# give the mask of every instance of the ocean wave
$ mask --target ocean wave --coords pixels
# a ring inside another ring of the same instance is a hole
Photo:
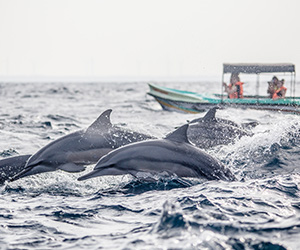
[[[187,179],[170,176],[116,176],[99,177],[78,183],[77,179],[81,174],[72,174],[59,171],[31,176],[0,186],[0,248],[9,249],[77,249],[81,248],[128,249],[298,249],[300,230],[300,185],[299,163],[300,159],[300,126],[298,116],[254,110],[224,109],[217,112],[218,117],[228,119],[240,124],[250,121],[258,121],[258,125],[250,130],[254,136],[245,136],[228,145],[221,145],[205,151],[223,162],[237,177],[237,181],[230,182]],[[183,114],[162,111],[158,103],[146,96],[147,86],[143,83],[120,83],[25,83],[1,84],[0,130],[1,140],[0,158],[22,154],[32,154],[51,141],[72,131],[85,128],[104,110],[111,107],[114,111],[112,119],[115,124],[161,138],[186,122],[204,115]],[[203,92],[208,83],[197,83],[193,87]],[[189,83],[175,83],[176,86],[190,88]],[[94,166],[88,166],[86,171],[90,171]],[[219,84],[210,83],[217,88]]]

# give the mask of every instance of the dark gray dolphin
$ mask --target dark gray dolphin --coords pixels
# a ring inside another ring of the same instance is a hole
[[[68,172],[79,172],[84,170],[86,165],[95,163],[104,155],[114,149],[127,144],[152,138],[151,136],[120,128],[111,124],[110,117],[112,110],[110,109],[102,113],[95,122],[86,129],[75,132],[60,138],[52,142],[41,149],[31,157],[29,159],[24,170],[11,180],[15,180],[23,177],[40,173],[54,171],[59,169]]]
[[[117,175],[130,174],[135,176],[139,172],[162,173],[166,172],[171,175],[175,174],[180,177],[194,177],[199,178],[203,177],[209,180],[234,180],[235,178],[231,171],[223,166],[222,163],[200,149],[189,143],[187,136],[188,125],[186,124],[169,135],[165,139],[155,140],[151,140],[130,144],[115,150],[102,157],[98,162],[92,172],[78,178],[79,181],[99,176],[110,175]]]
[[[190,124],[195,123],[202,122],[203,120],[204,119],[217,122],[234,126],[234,127],[246,129],[247,128],[252,128],[258,125],[258,122],[256,121],[249,122],[245,123],[243,123],[240,125],[232,121],[225,119],[215,117],[217,109],[219,109],[221,108],[217,106],[213,108],[212,108],[208,111],[204,117],[198,118],[195,119],[189,122]]]
[[[217,107],[210,109],[204,117],[195,119],[189,122],[190,125],[188,131],[188,137],[191,142],[197,147],[205,149],[219,145],[226,145],[233,142],[237,139],[239,139],[243,136],[252,136],[253,134],[251,131],[247,130],[235,123],[229,120],[217,118],[215,116]],[[258,125],[253,122],[252,123],[244,124],[244,126],[253,126]]]
[[[21,172],[25,168],[26,162],[29,158],[32,155],[19,155],[21,156],[17,156],[5,158],[1,160],[0,161],[0,185],[4,184],[5,181],[8,180],[17,174]]]

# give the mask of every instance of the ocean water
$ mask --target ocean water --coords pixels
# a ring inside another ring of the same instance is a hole
[[[156,181],[149,182],[128,176],[100,177],[81,182],[75,180],[84,173],[72,174],[59,171],[32,176],[0,186],[0,249],[199,249],[300,249],[300,123],[299,116],[263,111],[236,109],[217,110],[217,117],[229,119],[237,123],[256,121],[260,124],[252,129],[253,137],[244,137],[232,144],[219,146],[206,151],[223,162],[237,176],[237,181],[232,182],[183,179],[174,177],[152,176]],[[106,109],[112,108],[112,123],[119,126],[155,136],[162,137],[187,121],[205,115],[185,114],[163,111],[157,102],[151,97],[146,95],[148,88],[145,82],[87,83],[50,82],[46,83],[9,83],[1,82],[0,87],[0,159],[11,156],[33,153],[50,142],[62,136],[87,127]],[[160,82],[161,85],[200,92],[206,91],[209,85],[212,92],[219,92],[220,88],[218,82]],[[86,172],[90,171],[94,166],[89,166]]]

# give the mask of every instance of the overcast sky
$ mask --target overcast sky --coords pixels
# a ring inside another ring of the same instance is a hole
[[[144,77],[179,77],[221,75],[223,62],[252,62],[269,63],[290,62],[300,66],[300,0],[131,0],[0,0],[0,77],[13,76],[47,76]]]

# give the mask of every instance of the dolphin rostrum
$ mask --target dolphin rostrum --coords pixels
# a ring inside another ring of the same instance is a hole
[[[130,174],[134,176],[139,172],[162,173],[175,174],[180,177],[188,177],[205,178],[209,180],[235,180],[234,176],[229,169],[225,168],[222,163],[200,149],[194,146],[188,141],[187,135],[188,123],[167,136],[165,139],[155,140],[151,140],[133,143],[117,149],[102,157],[97,163],[93,171],[78,178],[80,181],[99,176],[110,175],[117,175]]]
[[[114,149],[129,143],[145,140],[154,137],[128,130],[126,130],[111,124],[110,117],[112,110],[108,109],[100,115],[96,121],[85,130],[81,130],[62,137],[50,143],[41,149],[31,157],[29,159],[23,171],[11,180],[15,180],[23,177],[40,173],[54,171],[59,169],[68,172],[79,172],[84,170],[86,165],[95,163],[104,155]]]
[[[237,139],[239,139],[243,136],[252,136],[253,133],[243,128],[258,125],[253,122],[240,126],[232,121],[215,117],[217,107],[214,108],[210,109],[204,117],[195,119],[189,122],[190,125],[188,131],[188,137],[192,144],[200,148],[206,149],[212,147],[219,145],[226,145],[233,142]]]
[[[21,172],[25,167],[27,159],[28,160],[31,155],[19,155],[21,156],[16,156],[5,158],[1,160],[0,161],[0,185],[4,184],[5,181],[8,180],[17,174]]]

